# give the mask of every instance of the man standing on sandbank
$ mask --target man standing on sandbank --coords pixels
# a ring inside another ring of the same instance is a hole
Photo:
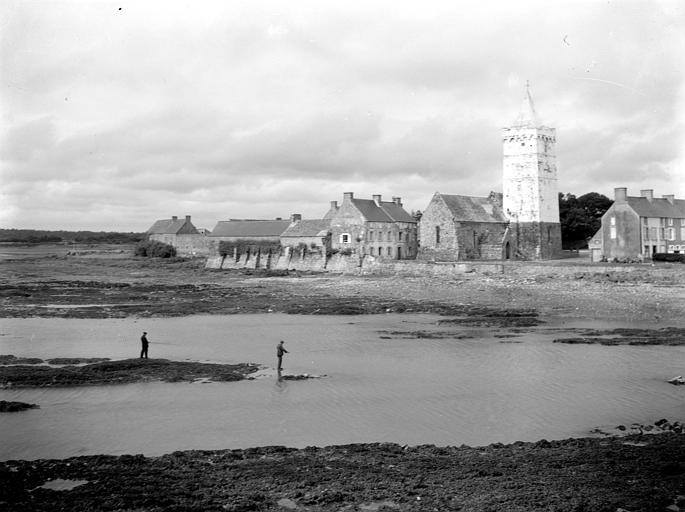
[[[141,343],[142,347],[141,349],[140,358],[148,358],[148,347],[149,343],[146,336],[148,332],[143,332],[143,334],[141,337]]]
[[[282,358],[284,354],[289,352],[284,348],[284,341],[282,340],[278,343],[277,348],[277,356],[278,362],[277,371],[281,373],[282,367]]]

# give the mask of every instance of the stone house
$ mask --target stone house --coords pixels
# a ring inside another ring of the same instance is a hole
[[[503,157],[503,194],[491,194],[488,198],[436,193],[418,225],[421,236],[421,257],[457,260],[471,258],[491,259],[512,258],[540,260],[553,258],[561,253],[561,232],[559,216],[556,159],[554,148],[556,141],[555,129],[542,125],[537,118],[528,86],[520,113],[511,126],[502,129]]]
[[[331,206],[324,218],[330,222],[331,246],[333,250],[362,256],[367,255],[392,259],[412,259],[416,257],[418,242],[416,221],[403,207],[400,197],[393,197],[392,201],[383,201],[381,195],[373,195],[373,199],[356,199],[352,192],[346,192],[340,205],[335,201],[331,201]]]
[[[316,251],[325,254],[331,247],[331,241],[330,220],[324,219],[302,219],[298,213],[291,217],[292,221],[280,237],[282,247],[299,248],[306,248],[306,251]]]
[[[627,188],[622,187],[614,189],[615,201],[602,217],[601,227],[589,243],[593,261],[618,259],[638,259],[651,258],[654,253],[685,253],[685,200],[675,199],[674,195],[664,195],[660,198],[655,198],[652,189],[641,190],[640,196],[627,196]]]
[[[424,212],[419,223],[419,232],[421,243],[419,250],[419,259],[438,261],[450,261],[472,259],[508,259],[512,256],[508,229],[509,221],[502,211],[502,195],[493,192],[487,197],[478,197],[442,194],[436,192]]]
[[[170,219],[165,219],[157,220],[146,232],[148,239],[157,241],[171,245],[175,247],[177,255],[186,257],[191,256],[202,256],[207,254],[207,250],[205,240],[205,236],[199,232],[191,222],[191,216],[187,215],[184,220],[174,216]]]

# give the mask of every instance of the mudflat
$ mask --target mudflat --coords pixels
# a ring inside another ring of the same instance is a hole
[[[503,271],[496,266],[454,276],[396,275],[348,275],[259,270],[206,270],[204,259],[178,260],[134,258],[119,249],[116,253],[91,251],[85,256],[22,257],[0,260],[0,317],[30,317],[109,318],[276,312],[295,314],[372,314],[388,312],[426,312],[471,318],[473,322],[503,326],[534,325],[535,319],[549,316],[584,319],[618,319],[685,328],[685,264],[605,265],[571,259],[543,263],[507,262]]]

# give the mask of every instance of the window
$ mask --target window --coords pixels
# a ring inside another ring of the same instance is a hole
[[[399,235],[399,240],[401,243],[403,236],[403,234],[400,230]]]
[[[373,241],[374,239],[374,233],[373,231],[369,231],[369,241]]]
[[[666,235],[667,235],[666,239],[672,241],[673,241],[676,239],[675,234],[675,229],[673,228],[667,228],[666,231]]]
[[[437,226],[435,228],[435,235],[436,245],[439,245],[440,243],[440,228],[441,227]]]
[[[392,249],[391,247],[387,247],[387,256],[392,256]]]
[[[610,221],[610,238],[612,239],[616,239],[617,237],[616,218],[611,216]]]
[[[649,228],[649,239],[652,240],[656,240],[657,238],[657,228],[653,227]]]
[[[340,235],[340,243],[350,243],[350,234],[348,233],[344,233]]]
[[[685,241],[685,227],[681,227],[681,231],[680,236],[681,241]]]
[[[668,226],[673,226],[674,222],[674,219],[672,218],[668,218],[667,223]]]

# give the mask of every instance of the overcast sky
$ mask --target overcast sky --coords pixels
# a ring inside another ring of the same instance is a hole
[[[555,2],[360,1],[100,2],[48,2],[3,0],[0,4],[1,44],[0,227],[144,231],[157,219],[191,215],[196,226],[212,229],[217,221],[232,218],[275,218],[301,212],[305,218],[318,218],[348,190],[363,198],[401,196],[407,210],[424,210],[434,192],[481,196],[501,190],[502,158],[501,130],[517,117],[528,79],[540,121],[557,129],[558,190],[579,195],[595,190],[613,198],[613,187],[627,186],[631,196],[646,188],[685,199],[685,130],[684,121],[685,3],[677,1],[605,1]]]

